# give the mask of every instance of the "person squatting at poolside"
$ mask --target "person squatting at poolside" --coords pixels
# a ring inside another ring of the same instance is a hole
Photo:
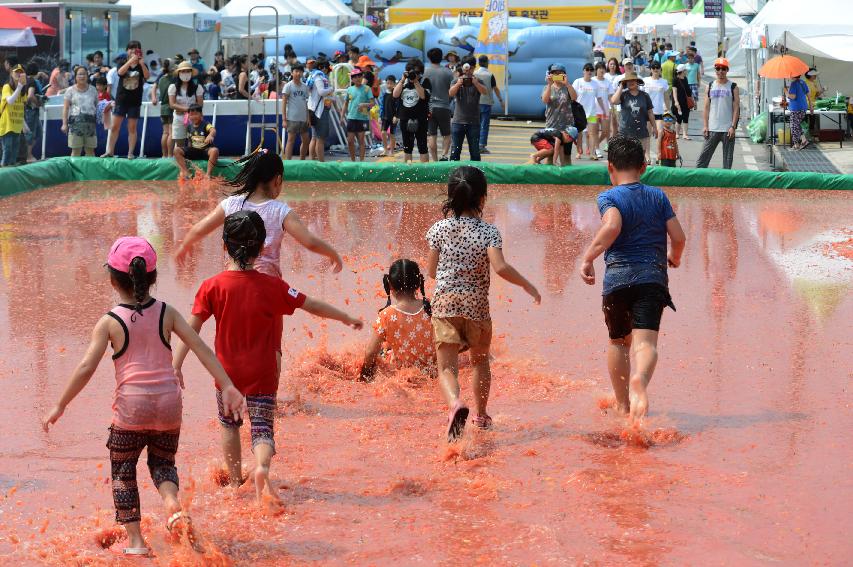
[[[606,269],[604,278],[602,306],[610,340],[607,355],[607,364],[619,412],[629,415],[634,425],[640,425],[648,410],[647,388],[658,360],[657,345],[659,328],[664,306],[675,308],[669,293],[667,267],[679,268],[686,241],[686,237],[666,195],[661,189],[640,183],[640,178],[646,169],[644,148],[638,139],[620,134],[609,141],[608,170],[613,187],[598,196],[598,206],[602,219],[602,225],[584,254],[579,275],[589,286],[596,283],[593,261],[604,252]],[[636,366],[631,371],[630,352],[633,344]],[[672,243],[667,254],[667,235]]]
[[[246,399],[251,426],[252,449],[256,459],[254,481],[257,498],[260,504],[264,489],[274,501],[280,500],[269,478],[269,466],[275,453],[274,424],[277,391],[279,386],[282,315],[291,315],[299,308],[317,316],[340,321],[355,329],[362,328],[362,322],[322,301],[307,297],[280,278],[261,273],[253,267],[260,255],[267,235],[263,219],[256,211],[237,211],[224,218],[223,247],[229,256],[228,267],[221,273],[203,282],[196,295],[189,324],[198,333],[206,320],[213,316],[216,322],[215,352],[217,357],[234,381],[235,386]],[[242,418],[233,419],[224,407],[222,393],[217,389],[218,418],[222,428],[222,447],[229,474],[230,486],[237,488],[243,483],[240,432]],[[182,344],[176,348],[174,364],[179,377],[188,349]]]
[[[174,150],[174,158],[180,170],[179,180],[187,179],[189,175],[186,160],[207,160],[206,176],[210,178],[219,156],[219,149],[212,145],[216,134],[216,129],[208,122],[204,120],[202,104],[191,104],[188,110],[188,122],[185,128],[186,135],[182,146],[176,146]]]
[[[461,166],[451,173],[448,183],[448,196],[442,208],[445,218],[435,223],[425,235],[430,249],[427,263],[428,275],[436,279],[432,319],[437,355],[440,386],[449,409],[447,432],[448,443],[462,438],[469,410],[460,398],[458,375],[458,357],[460,348],[469,347],[473,371],[472,383],[477,413],[472,423],[482,429],[489,429],[493,421],[486,411],[491,381],[489,354],[492,332],[488,296],[490,283],[489,266],[505,280],[521,287],[539,304],[541,300],[538,290],[503,258],[501,234],[496,227],[481,218],[487,195],[487,183],[483,170],[470,166]]]
[[[150,552],[140,531],[141,511],[136,479],[137,462],[142,451],[147,446],[147,462],[152,479],[163,500],[169,518],[166,526],[173,535],[186,534],[192,543],[195,539],[189,516],[182,513],[178,495],[178,477],[175,461],[181,427],[183,379],[173,369],[170,339],[173,332],[191,349],[214,378],[222,396],[223,413],[237,419],[246,408],[245,402],[214,354],[174,308],[150,296],[150,288],[157,280],[156,252],[147,241],[138,237],[121,237],[112,245],[106,262],[110,281],[122,302],[98,320],[93,331],[91,343],[57,403],[42,420],[45,432],[62,416],[66,408],[86,386],[97,368],[109,344],[113,346],[116,383],[112,420],[108,442],[112,473],[112,487],[117,522],[125,526],[129,541],[123,553],[130,556],[148,556]]]
[[[566,129],[561,131],[551,128],[547,128],[538,130],[531,136],[530,141],[533,146],[537,151],[531,154],[528,164],[540,164],[544,160],[546,164],[559,165],[565,157],[568,152],[564,152],[562,148],[567,145],[570,146],[579,134],[576,127],[570,126]]]
[[[374,333],[368,345],[358,380],[368,382],[373,380],[377,367],[377,362],[390,369],[414,367],[429,375],[434,375],[436,371],[436,358],[431,321],[432,311],[430,303],[425,294],[425,281],[417,263],[408,259],[399,259],[392,264],[388,274],[383,275],[383,285],[388,298],[386,304],[380,311],[374,326]],[[421,294],[420,300],[415,296],[419,290]]]

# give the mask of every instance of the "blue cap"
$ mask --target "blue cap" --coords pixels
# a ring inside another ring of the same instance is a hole
[[[573,141],[577,139],[578,135],[578,131],[576,127],[572,126],[569,126],[565,131]]]
[[[676,57],[680,54],[676,51],[672,50],[666,52],[666,58],[672,57]]]
[[[118,61],[123,59],[125,60],[129,58],[127,52],[119,52],[114,59],[114,61]]]
[[[559,63],[554,63],[549,66],[548,72],[560,72],[565,73],[566,69],[564,65]]]

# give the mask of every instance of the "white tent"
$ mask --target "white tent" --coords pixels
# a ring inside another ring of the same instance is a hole
[[[714,60],[708,55],[715,55],[717,51],[719,18],[704,18],[703,13],[691,13],[673,28],[676,34],[694,39],[699,52],[704,56],[706,62],[704,69],[707,81],[714,79],[713,67],[710,63]],[[736,14],[726,12],[726,39],[728,44],[726,55],[730,65],[730,74],[733,78],[746,76],[746,59],[744,51],[740,44],[741,32],[748,24]]]
[[[121,0],[116,4],[129,6],[131,10],[132,37],[142,43],[144,50],[152,49],[164,57],[169,57],[177,53],[185,54],[191,47],[195,47],[207,63],[212,63],[213,56],[219,45],[219,37],[216,28],[220,18],[218,13],[197,0]]]
[[[801,38],[818,35],[848,35],[853,33],[853,13],[850,9],[850,0],[774,0],[767,3],[750,23],[747,30],[757,30],[760,34],[752,34],[766,36],[767,44],[771,45],[781,41],[786,30]],[[760,46],[752,44],[752,49]],[[744,37],[750,33],[746,31]]]
[[[37,42],[31,28],[25,28],[23,29],[0,29],[0,47],[33,47],[37,45]]]
[[[360,21],[361,17],[351,10],[347,8],[342,4],[335,4],[334,2],[323,0],[287,0],[293,5],[294,9],[298,9],[306,12],[315,14],[321,26],[333,31]],[[298,24],[301,22],[292,22]]]
[[[219,11],[222,20],[221,34],[222,38],[239,38],[245,36],[249,31],[249,11],[257,5],[259,7],[252,12],[251,25],[253,35],[275,28],[276,24],[281,25],[295,24],[304,25],[320,25],[320,17],[310,9],[302,5],[289,0],[264,0],[260,2],[256,0],[232,0]],[[278,12],[278,23],[274,11],[264,6],[273,6]]]
[[[754,1],[746,0],[728,0],[735,13],[740,16],[749,15],[753,15],[758,13]]]

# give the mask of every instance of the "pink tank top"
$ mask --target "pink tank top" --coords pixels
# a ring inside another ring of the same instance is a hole
[[[266,231],[266,238],[260,256],[256,259],[254,267],[257,271],[274,277],[281,278],[280,257],[281,244],[285,233],[283,226],[285,218],[292,210],[286,203],[275,200],[271,200],[258,204],[247,201],[245,195],[235,195],[222,200],[221,205],[226,216],[241,210],[254,211],[263,219]]]
[[[123,346],[113,355],[116,379],[116,386],[113,403],[113,424],[121,429],[166,431],[180,428],[182,415],[181,389],[173,368],[171,348],[162,330],[166,304],[152,298],[143,308],[142,314],[137,313],[132,306],[120,304],[107,313],[122,326],[125,338]]]

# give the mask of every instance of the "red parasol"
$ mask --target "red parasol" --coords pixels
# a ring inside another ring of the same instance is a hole
[[[34,35],[56,36],[56,29],[51,26],[6,7],[0,6],[0,30],[22,30],[30,28]]]

